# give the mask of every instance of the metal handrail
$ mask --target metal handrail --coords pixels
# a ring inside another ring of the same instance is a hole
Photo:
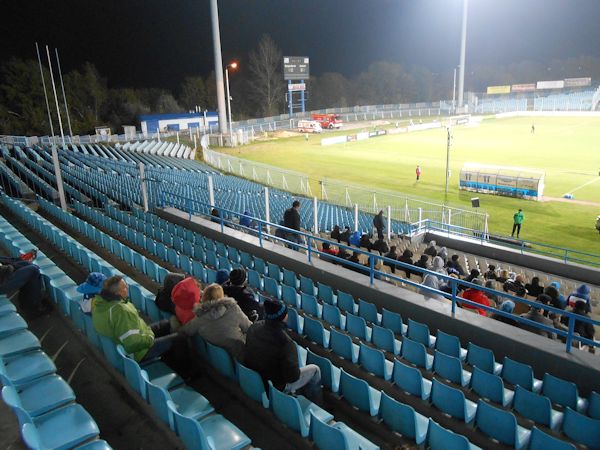
[[[464,304],[503,316],[509,317],[517,322],[566,338],[566,352],[570,354],[574,340],[590,346],[600,347],[600,343],[582,337],[574,333],[575,321],[589,323],[600,327],[599,321],[548,305],[541,305],[534,301],[491,289],[429,270],[371,253],[324,238],[252,217],[252,219],[257,225],[257,229],[245,227],[223,217],[224,213],[240,218],[247,215],[194,200],[174,194],[169,194],[170,197],[177,197],[185,201],[188,215],[190,221],[196,212],[203,216],[208,216],[211,221],[218,221],[222,233],[227,225],[248,231],[258,236],[260,246],[264,247],[265,239],[282,243],[292,248],[301,249],[306,251],[308,263],[311,263],[314,255],[323,256],[327,259],[333,259],[343,265],[359,269],[369,276],[369,285],[373,286],[376,278],[384,277],[404,283],[416,286],[421,290],[442,296],[452,302],[452,316],[455,316],[457,304]],[[543,310],[568,317],[568,332],[533,321],[526,318],[506,313],[496,308],[486,306],[458,296],[458,286],[464,286]],[[376,269],[377,263],[393,265],[397,268],[405,269],[425,275],[430,274],[442,280],[451,287],[451,293],[440,291]],[[364,266],[312,248],[312,242],[325,242],[356,253],[367,255],[369,259],[369,266]],[[302,242],[297,242],[274,235],[269,232],[271,227],[282,230],[288,235],[294,235],[302,238]],[[214,207],[219,213],[221,217],[212,216],[208,213],[203,213],[193,208],[193,203],[202,206],[210,211]],[[164,197],[161,206],[166,206]]]

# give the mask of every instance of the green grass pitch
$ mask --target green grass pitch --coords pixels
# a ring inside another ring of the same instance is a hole
[[[451,176],[449,194],[445,196],[446,128],[379,137],[363,141],[327,146],[320,146],[320,138],[334,134],[312,135],[307,142],[302,136],[276,139],[224,151],[239,157],[305,173],[310,176],[313,192],[318,192],[318,179],[329,178],[364,186],[371,190],[384,189],[469,209],[471,196],[480,196],[482,210],[488,212],[490,233],[510,234],[513,214],[519,207],[523,209],[526,217],[521,234],[523,239],[567,247],[594,254],[600,254],[600,236],[594,227],[596,216],[600,214],[600,117],[538,117],[531,118],[487,119],[475,127],[459,126],[453,128],[453,142],[451,152]],[[538,169],[545,171],[546,177],[545,197],[559,198],[571,191],[576,199],[588,204],[552,200],[540,202],[473,193],[457,189],[459,172],[465,162],[471,162]],[[419,182],[415,181],[415,166],[421,164],[423,173]],[[343,130],[335,134],[350,134],[361,130]],[[535,122],[535,134],[531,133],[531,124]]]

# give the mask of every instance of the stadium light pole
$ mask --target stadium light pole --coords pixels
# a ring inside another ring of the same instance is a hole
[[[223,71],[223,64],[222,60],[219,23],[218,8],[217,0],[210,0],[211,18],[214,56],[217,97],[218,108],[219,126],[220,131],[222,134],[227,132],[227,120],[225,102]]]
[[[463,108],[464,104],[464,85],[465,65],[466,43],[467,28],[468,6],[469,0],[463,0],[463,9],[462,26],[461,41],[460,62],[458,94],[458,104],[459,108]]]
[[[451,128],[449,125],[447,128],[447,149],[446,168],[445,189],[446,196],[448,194],[449,186],[449,175],[450,153],[451,143],[452,139]]]
[[[227,102],[228,116],[229,130],[231,146],[233,147],[233,140],[232,123],[231,100],[230,92],[229,75],[229,70],[230,68],[235,70],[238,66],[237,62],[234,61],[226,66],[225,69],[226,86]]]

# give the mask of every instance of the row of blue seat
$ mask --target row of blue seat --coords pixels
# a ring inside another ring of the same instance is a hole
[[[63,449],[72,448],[92,450],[110,450],[110,446],[104,441],[98,439],[99,431],[97,424],[85,409],[75,402],[76,398],[72,389],[56,372],[56,365],[41,349],[41,343],[27,328],[27,324],[16,311],[15,306],[3,295],[0,299],[0,380],[4,386],[2,390],[2,399],[16,414],[24,441],[31,449]],[[57,302],[57,294],[69,286],[63,283],[67,277],[43,252],[38,252],[36,261],[46,284],[52,286],[48,291],[52,299]],[[32,243],[2,217],[0,217],[0,241],[13,257],[17,257],[26,249],[33,247]]]

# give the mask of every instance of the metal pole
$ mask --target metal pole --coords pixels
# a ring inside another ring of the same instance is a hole
[[[54,138],[54,133],[52,120],[51,115],[48,98],[46,88],[44,76],[42,66],[40,54],[39,49],[37,42],[35,43],[38,60],[43,87],[45,99],[48,115],[48,117],[50,128],[52,138]]]
[[[452,109],[452,113],[454,114],[456,110],[456,75],[457,75],[456,71],[456,67],[454,68],[453,85],[453,90]]]
[[[319,233],[318,218],[318,204],[317,197],[313,197],[313,208],[314,228],[314,233],[317,234]]]
[[[69,135],[73,137],[73,133],[71,125],[69,112],[67,100],[64,85],[60,63],[59,56],[57,48],[55,48],[55,53],[56,55],[58,68],[62,91],[64,101],[67,120],[69,131]]]
[[[227,129],[227,120],[224,94],[223,71],[223,65],[222,60],[218,10],[218,5],[217,0],[210,0],[211,18],[213,43],[215,71],[218,109],[219,123],[219,128],[221,133],[226,133]]]
[[[145,176],[144,164],[140,162],[139,165],[140,176],[141,190],[143,206],[145,212],[148,212],[149,208],[148,207],[148,196],[146,183]]]
[[[210,177],[209,175],[208,180],[209,200],[210,206],[213,207],[215,206],[214,195],[213,179],[211,175]]]
[[[48,46],[46,46],[47,55],[53,90],[54,97],[56,105],[57,112],[62,141],[63,147],[65,146],[65,142],[64,133],[63,129],[62,122],[56,90],[51,63],[50,55]]]
[[[387,207],[387,236],[388,242],[391,238],[391,222],[392,224],[391,215],[391,207],[389,204]]]
[[[450,159],[451,137],[451,131],[449,126],[447,129],[447,150],[446,167],[445,188],[445,193],[448,194],[449,184],[449,167]]]
[[[358,231],[358,225],[359,227],[358,220],[359,215],[358,210],[358,204],[355,203],[354,208],[354,231]]]
[[[270,234],[270,224],[269,226],[270,218],[270,207],[269,192],[269,188],[265,186],[264,190],[265,200],[265,221],[267,222],[266,226],[267,232],[267,234]]]
[[[230,144],[232,147],[234,146],[233,141],[232,123],[231,116],[232,116],[231,109],[231,104],[230,87],[228,74],[228,70],[226,67],[225,71],[226,83],[227,102],[228,114],[229,128],[230,140]]]
[[[458,107],[462,109],[464,105],[464,85],[465,65],[466,43],[467,28],[468,6],[468,0],[463,0],[463,8],[462,27],[461,40],[460,63],[459,77],[458,98]]]

